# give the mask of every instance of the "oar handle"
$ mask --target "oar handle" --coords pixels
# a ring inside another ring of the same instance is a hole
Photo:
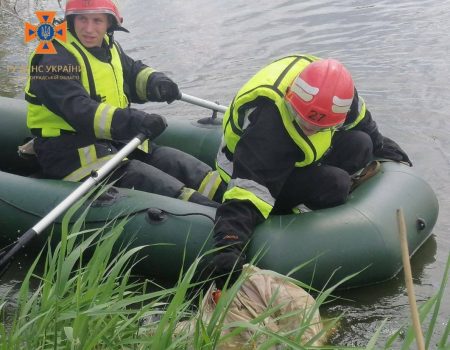
[[[224,106],[214,102],[198,98],[187,94],[181,93],[180,100],[189,103],[202,107],[217,111],[222,113],[226,113],[224,112],[229,108],[226,106]]]

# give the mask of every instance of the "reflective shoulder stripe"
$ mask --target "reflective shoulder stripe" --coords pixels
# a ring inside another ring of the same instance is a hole
[[[117,108],[112,106],[105,103],[100,103],[96,111],[94,118],[94,128],[95,136],[100,139],[105,139],[112,140],[111,130],[111,126],[114,112]]]
[[[135,84],[136,92],[140,100],[144,101],[148,101],[147,94],[147,82],[149,77],[155,70],[149,67],[146,67],[138,73]]]
[[[104,165],[107,161],[111,159],[114,155],[110,155],[103,157],[89,164],[87,164],[76,170],[70,174],[63,178],[63,180],[68,181],[78,182],[79,181],[90,175],[92,172],[97,170]]]
[[[249,200],[254,204],[266,219],[274,207],[275,200],[270,193],[267,187],[263,186],[252,180],[244,179],[237,178],[230,181],[228,185],[228,189],[224,195],[224,200],[231,199]]]

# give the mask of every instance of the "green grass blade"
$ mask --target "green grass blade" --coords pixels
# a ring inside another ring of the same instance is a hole
[[[436,301],[434,309],[426,335],[426,339],[425,341],[427,350],[430,346],[431,340],[439,313],[441,303],[444,297],[444,292],[448,283],[450,267],[450,255],[449,253],[447,260],[446,266],[440,286],[439,290],[436,296]],[[448,323],[447,326],[448,328]]]

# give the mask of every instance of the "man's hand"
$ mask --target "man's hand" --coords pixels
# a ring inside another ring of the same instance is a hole
[[[412,163],[409,158],[407,154],[401,148],[398,144],[389,138],[382,136],[382,142],[381,147],[373,152],[375,156],[388,159],[399,162],[405,162],[412,166]]]
[[[150,114],[134,108],[117,108],[114,113],[111,128],[111,136],[113,140],[121,141],[130,139],[140,133],[144,134],[148,139],[153,140],[158,136],[166,129],[167,125],[166,119],[162,116],[157,114]]]
[[[180,98],[181,94],[179,90],[178,85],[163,73],[159,72],[155,72],[151,74],[147,83],[147,96],[149,101],[160,102],[166,102],[170,104],[175,100]]]
[[[136,118],[136,131],[142,133],[151,140],[153,140],[158,136],[166,129],[167,125],[166,119],[162,116],[157,114],[149,114],[140,110],[131,109],[130,113],[130,117]]]
[[[245,255],[237,249],[229,249],[225,251],[219,251],[212,259],[209,263],[207,269],[208,273],[215,281],[217,288],[221,290],[224,286],[228,279],[228,287],[235,283],[239,276],[245,263]]]

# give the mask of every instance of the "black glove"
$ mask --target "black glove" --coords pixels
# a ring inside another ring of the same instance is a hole
[[[216,286],[218,289],[222,290],[227,280],[228,280],[228,287],[235,283],[239,276],[242,270],[245,263],[245,255],[236,248],[226,248],[229,250],[221,251],[217,252],[217,253],[208,264],[207,268],[208,276],[206,277],[211,277],[215,280]]]
[[[133,110],[129,113],[132,118],[136,118],[136,127],[135,131],[142,133],[151,140],[154,140],[158,136],[166,129],[167,125],[166,119],[162,116],[157,114],[149,114],[145,112],[138,110]]]
[[[375,156],[392,160],[398,162],[404,162],[409,164],[409,166],[412,166],[412,163],[407,155],[396,142],[387,137],[383,136],[382,141],[381,147],[380,147],[373,152]]]
[[[143,133],[148,138],[152,140],[161,134],[167,128],[167,123],[164,117],[156,114],[149,114],[141,110],[130,108],[117,108],[114,114],[111,127],[111,135],[113,140],[120,141],[129,140],[134,137],[139,133]]]
[[[163,73],[159,72],[155,72],[150,75],[147,84],[147,97],[149,101],[160,102],[166,102],[170,104],[175,100],[180,98],[181,94],[179,90],[178,85],[169,78]]]

